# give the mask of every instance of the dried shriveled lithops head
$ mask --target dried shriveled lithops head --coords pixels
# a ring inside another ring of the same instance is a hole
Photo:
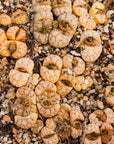
[[[6,25],[10,25],[11,23],[11,19],[8,15],[4,14],[1,14],[0,17],[0,24],[6,26]]]
[[[11,83],[15,86],[17,87],[21,87],[27,85],[28,79],[29,81],[30,74],[32,74],[32,69],[33,71],[34,64],[32,60],[28,58],[22,58],[20,59],[16,62],[15,69],[12,69],[9,74],[9,78]]]
[[[88,31],[83,32],[81,36],[81,40],[80,41],[82,49],[81,51],[81,55],[83,59],[87,62],[95,62],[93,61],[97,60],[101,53],[102,52],[102,48],[100,36],[98,32],[96,31],[90,30],[86,30]]]
[[[86,134],[84,142],[84,144],[93,144],[94,143],[101,144],[101,139],[99,127],[94,124],[88,124],[86,128]]]
[[[21,41],[25,41],[27,38],[26,31],[22,28],[17,27],[19,26],[13,26],[8,29],[6,34],[7,34],[8,39],[13,40]]]
[[[77,16],[83,16],[81,15],[86,16],[87,14],[87,3],[83,0],[76,0],[73,2],[73,6],[72,10],[73,8],[73,13]]]
[[[83,60],[81,58],[77,57],[73,57],[72,55],[68,54],[64,56],[63,59],[63,68],[68,68],[76,70],[75,71],[75,75],[79,75],[83,73],[85,69],[85,64]]]
[[[110,108],[106,108],[104,111],[107,117],[106,122],[112,124],[114,123],[114,113],[112,109]]]
[[[51,55],[47,57],[46,57],[43,63],[43,65],[40,70],[40,73],[43,79],[49,81],[53,83],[57,82],[57,81],[59,78],[61,72],[62,66],[62,61],[60,57],[56,55]]]
[[[12,23],[20,24],[24,24],[28,22],[28,19],[27,12],[23,11],[16,11],[14,12],[13,13],[11,19],[12,19]]]
[[[41,81],[38,85],[35,90],[36,94],[38,97],[38,101],[37,106],[40,113],[45,117],[51,117],[57,114],[60,108],[59,99],[60,101],[60,97],[57,93],[56,95],[56,87],[53,83],[46,81]]]
[[[15,118],[15,124],[20,127],[24,129],[28,129],[34,126],[36,122],[38,116],[37,113],[33,113],[31,114],[26,117],[24,117],[16,115]]]
[[[87,30],[91,30],[96,28],[96,23],[93,18],[88,18],[87,16],[83,16],[83,14],[79,19],[80,25],[87,29]]]
[[[57,144],[59,140],[59,139],[56,133],[52,130],[47,127],[43,127],[45,128],[42,128],[41,133],[41,137],[42,137],[45,144],[52,144],[50,143],[54,144]]]
[[[114,87],[112,86],[107,86],[105,90],[105,98],[107,103],[113,107],[114,105]]]
[[[44,126],[43,121],[41,120],[37,120],[34,126],[30,128],[32,129],[31,130],[32,132],[37,134],[38,133],[39,133]]]
[[[49,33],[52,28],[53,15],[52,15],[51,11],[38,11],[34,17],[34,36],[37,41],[43,44],[45,44],[49,41],[48,40]]]
[[[7,38],[5,33],[3,29],[0,28],[0,45],[3,44],[3,43]]]
[[[82,134],[82,124],[84,120],[84,117],[81,111],[77,110],[71,110],[70,115],[71,130],[71,136],[74,138],[76,138]]]
[[[112,128],[111,124],[107,123],[103,123],[103,124],[100,129],[101,137],[102,143],[108,143],[111,139],[113,135],[113,126]]]
[[[95,111],[89,115],[89,117],[90,123],[95,124],[98,126],[101,126],[103,122],[105,122],[107,118],[106,113],[105,115],[104,111],[100,110],[97,110]]]
[[[64,103],[62,103],[60,107],[60,109],[58,113],[58,117],[59,116],[63,119],[69,120],[69,119],[71,108],[68,104]]]
[[[63,97],[67,95],[72,89],[75,83],[75,76],[67,73],[68,72],[61,74],[61,75],[56,85],[57,89],[57,93],[60,95],[62,96],[60,97]]]
[[[62,14],[67,13],[71,13],[72,11],[72,9],[71,0],[55,0],[53,1],[52,2],[53,12],[56,16],[60,16]]]

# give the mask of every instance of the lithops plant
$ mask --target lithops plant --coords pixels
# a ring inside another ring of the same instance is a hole
[[[9,74],[9,79],[11,83],[12,84],[17,87],[21,87],[27,85],[27,83],[29,79],[29,78],[31,75],[33,71],[34,65],[33,61],[29,58],[22,58],[18,60],[17,61],[14,69],[11,69],[10,73]]]
[[[40,73],[43,79],[47,81],[49,81],[53,83],[57,82],[57,81],[59,78],[61,73],[62,65],[62,61],[60,57],[56,55],[50,55],[46,57],[43,63],[43,65],[40,70]]]
[[[114,86],[107,86],[105,90],[105,97],[106,101],[110,106],[114,107]]]
[[[55,132],[47,127],[43,127],[45,128],[42,128],[41,133],[41,137],[42,137],[45,144],[57,144],[59,142],[59,138]]]
[[[89,62],[93,62],[98,59],[98,58],[100,55],[102,51],[102,47],[101,40],[100,36],[98,32],[93,30],[88,30],[84,32],[83,32],[81,36],[80,42],[81,48],[82,46],[81,51],[81,55],[84,60],[84,61]]]
[[[57,48],[62,48],[68,45],[70,40],[71,40],[72,37],[76,30],[78,22],[76,17],[72,14],[68,13],[67,13],[60,15],[58,18],[58,28],[53,29],[50,33],[49,37],[49,41],[50,45],[51,45]]]
[[[41,120],[37,120],[33,127],[31,127],[31,131],[36,134],[38,134],[44,126],[43,121]]]
[[[40,114],[45,117],[51,117],[55,116],[58,112],[60,108],[60,104],[59,103],[60,97],[56,92],[56,87],[53,83],[46,81],[41,81],[37,86],[35,90],[35,92],[37,96],[37,106]]]
[[[84,140],[84,144],[102,144],[101,141],[101,139],[99,127],[94,124],[88,124],[86,128],[86,135]]]
[[[48,1],[42,0],[43,1],[38,0],[40,1],[35,2],[37,1],[33,1],[33,10],[37,13],[34,16],[34,36],[37,41],[42,44],[46,44],[48,41],[49,34],[52,28],[53,16],[51,10],[50,1],[46,0]]]
[[[7,31],[6,35],[9,40],[7,40],[5,37],[4,39],[3,43],[0,45],[0,54],[3,56],[11,56],[16,59],[18,59],[26,55],[28,47],[27,49],[27,47],[26,43],[25,43],[21,41],[25,41],[27,39],[26,32],[24,29],[20,28],[17,26],[14,26],[10,27]],[[5,36],[4,34],[4,38]]]
[[[103,124],[100,129],[101,137],[102,143],[107,143],[112,139],[113,133],[113,126],[112,128],[111,124],[107,123],[103,123]]]
[[[25,129],[29,129],[29,128],[33,127],[36,122],[38,115],[36,105],[36,96],[34,92],[34,90],[33,92],[30,88],[26,87],[22,87],[18,89],[16,95],[17,99],[15,101],[14,105],[15,115],[14,120],[15,118],[15,124],[20,127]]]
[[[77,16],[83,16],[81,15],[86,16],[87,14],[87,5],[86,1],[82,0],[75,0],[73,3],[73,8],[72,6],[73,13]]]
[[[57,16],[60,16],[61,14],[68,13],[72,13],[72,9],[71,0],[52,0],[51,3],[52,1],[52,5],[53,9],[52,9],[54,14]]]
[[[87,88],[92,86],[93,82],[93,79],[89,76],[84,77],[83,75],[81,76],[79,76],[75,77],[75,82],[74,89],[77,91],[79,91],[87,89]]]
[[[62,97],[66,96],[73,88],[73,87],[75,83],[75,76],[71,74],[70,74],[67,72],[66,72],[62,74],[61,75],[59,79],[56,84],[57,89],[57,93]]]
[[[82,124],[84,120],[84,117],[81,111],[79,110],[71,110],[70,115],[71,130],[71,135],[74,139],[75,138],[79,137],[82,133]]]
[[[1,14],[0,17],[0,24],[6,26],[6,25],[10,25],[11,23],[11,18],[6,14]]]
[[[106,16],[104,12],[105,8],[105,5],[99,2],[94,2],[89,12],[90,15],[94,15],[94,19],[97,24],[100,24],[98,23],[103,24],[106,20]]]
[[[64,68],[74,69],[75,71],[75,75],[77,75],[75,76],[80,75],[84,72],[85,68],[85,62],[80,58],[79,57],[75,57],[69,54],[68,54],[64,56],[63,59],[63,68]]]

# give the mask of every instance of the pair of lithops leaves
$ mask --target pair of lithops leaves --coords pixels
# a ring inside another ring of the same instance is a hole
[[[84,61],[80,58],[78,57],[74,57],[71,55],[68,54],[63,57],[63,62],[62,60],[59,56],[55,55],[51,55],[46,57],[43,63],[43,65],[40,70],[41,77],[46,81],[49,81],[53,83],[56,83],[57,91],[57,93],[63,97],[71,91],[75,83],[75,76],[79,75],[83,73],[85,69],[85,65]],[[74,73],[68,73],[67,71],[63,73],[62,72],[62,68],[65,69],[74,70]]]
[[[90,140],[94,140],[99,141],[100,144],[102,140],[102,143],[108,143],[111,139],[113,135],[113,127],[110,125],[114,123],[114,112],[111,110],[113,109],[107,108],[103,110],[97,110],[92,113],[89,115],[89,119],[91,124],[89,125],[93,124],[91,125],[95,125],[95,128],[96,126],[98,130],[100,128],[99,134],[98,132],[94,132],[90,133],[92,134],[91,137],[89,133],[89,136],[87,133],[87,138]]]
[[[53,16],[51,10],[51,6],[49,5],[43,4],[47,2],[45,1],[40,3],[40,2],[35,6],[36,3],[33,0],[33,8],[36,13],[34,17],[34,36],[39,43],[46,44],[49,40],[50,45],[61,48],[67,46],[72,37],[75,32],[77,25],[77,19],[73,14],[64,12],[59,16],[57,21],[53,21]]]
[[[87,10],[88,12],[88,7],[89,7],[87,3],[83,0],[75,0],[73,3],[73,13],[77,16],[79,16],[79,20],[80,24],[81,25],[85,28],[91,30],[89,29],[93,29],[97,26],[95,25],[101,23],[99,24],[103,24],[106,20],[106,15],[104,13],[105,8],[104,4],[103,4],[99,2],[97,2],[93,3],[93,4],[90,10],[89,9],[89,13],[90,17],[92,14],[93,18],[91,17],[88,18],[88,14]]]
[[[68,139],[70,136],[70,135],[74,138],[75,138],[79,137],[82,133],[82,124],[84,120],[84,118],[82,112],[79,110],[72,110],[70,106],[67,104],[63,103],[63,105],[62,103],[59,111],[57,115],[52,118],[47,119],[46,121],[46,125],[41,131],[41,135],[43,138],[44,143],[46,143],[46,144],[50,141],[54,141],[54,144],[57,144],[59,140],[58,136],[62,138],[64,141],[64,139]],[[44,132],[47,131],[49,132]]]
[[[8,57],[8,56],[12,56],[13,58],[18,59],[26,55],[28,47],[27,49],[27,47],[26,43],[25,43],[21,41],[25,41],[27,39],[26,32],[23,28],[19,28],[18,26],[13,26],[9,28],[5,34],[5,31],[1,29],[0,30],[0,55]]]
[[[34,66],[34,62],[29,58],[20,58],[20,59],[16,61],[15,67],[13,70],[12,68],[9,74],[9,79],[11,83],[12,84],[17,87],[19,87],[26,86],[28,82],[30,77],[32,74]]]

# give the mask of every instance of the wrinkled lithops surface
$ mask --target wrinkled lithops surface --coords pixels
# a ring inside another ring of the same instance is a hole
[[[114,69],[113,58],[114,50],[113,31],[114,27],[112,22],[114,12],[112,8],[112,0],[48,0],[1,0],[0,3],[0,143],[3,144],[114,144]]]

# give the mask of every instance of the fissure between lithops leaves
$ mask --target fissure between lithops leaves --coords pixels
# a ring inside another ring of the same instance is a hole
[[[51,100],[47,99],[45,99],[41,101],[41,104],[43,107],[48,109],[52,107],[53,104]]]
[[[98,133],[92,132],[94,133],[87,134],[86,137],[87,139],[92,140],[97,140],[99,138],[100,134]]]
[[[81,129],[82,127],[82,121],[79,119],[78,119],[74,121],[72,125],[73,127],[77,129]]]
[[[49,69],[54,70],[58,70],[58,68],[55,64],[51,63],[49,63],[46,67]]]
[[[63,80],[60,81],[66,86],[71,87],[72,87],[72,83],[68,80],[63,79]]]
[[[14,54],[12,53],[15,52],[17,48],[17,46],[15,42],[13,42],[9,44],[8,49],[10,52],[10,54]]]

